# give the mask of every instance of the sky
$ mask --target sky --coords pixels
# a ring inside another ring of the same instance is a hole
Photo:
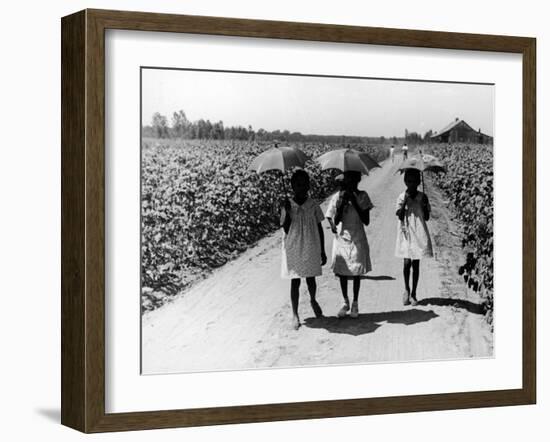
[[[429,130],[438,131],[456,118],[463,119],[473,128],[493,136],[494,100],[494,86],[490,85],[405,81],[401,80],[367,79],[238,73],[159,69],[147,69],[142,70],[142,125],[150,124],[153,113],[159,112],[167,117],[170,125],[173,112],[183,110],[190,121],[204,119],[212,122],[223,121],[225,127],[238,125],[271,131],[278,129],[305,134],[360,136],[403,136],[406,128],[409,132],[417,132],[422,135]]]

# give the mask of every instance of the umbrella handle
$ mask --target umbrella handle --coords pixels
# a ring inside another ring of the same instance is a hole
[[[284,181],[284,172],[281,172],[280,179],[280,190],[282,193],[283,198],[286,198],[286,187]],[[280,198],[274,202],[273,209],[273,214],[278,213],[279,205],[281,200]]]
[[[422,187],[422,192],[425,193],[425,189],[424,180],[423,171],[421,171],[421,175]]]
[[[281,186],[282,195],[286,200],[287,196],[287,190],[284,178],[284,172],[281,172],[280,180]]]

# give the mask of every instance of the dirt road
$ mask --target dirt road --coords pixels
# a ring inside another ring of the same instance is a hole
[[[371,224],[366,228],[374,270],[362,282],[359,302],[360,316],[356,319],[335,317],[342,303],[339,284],[327,264],[318,280],[318,300],[326,317],[315,319],[304,282],[301,287],[300,312],[302,327],[297,331],[292,329],[289,287],[289,281],[280,279],[281,231],[265,238],[234,261],[230,262],[162,308],[144,315],[142,322],[142,373],[147,374],[160,373],[376,362],[491,357],[493,350],[493,335],[480,312],[478,295],[467,290],[456,271],[463,260],[457,228],[441,195],[431,185],[427,190],[434,210],[429,225],[435,248],[435,258],[421,261],[418,293],[419,305],[403,307],[401,300],[403,290],[402,261],[394,257],[396,224],[394,204],[397,196],[404,188],[401,175],[396,174],[398,158],[394,163],[387,161],[361,182],[360,187],[368,192],[375,206],[371,213]],[[332,235],[328,223],[324,222],[327,257],[331,257]]]

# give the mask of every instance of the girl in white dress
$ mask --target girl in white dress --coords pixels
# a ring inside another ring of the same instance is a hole
[[[291,185],[294,195],[291,200],[286,199],[283,204],[280,221],[283,229],[281,277],[287,279],[291,279],[291,286],[290,290],[293,319],[293,327],[297,330],[300,326],[300,321],[298,313],[299,293],[301,278],[305,278],[309,293],[312,309],[317,317],[322,316],[322,311],[316,299],[316,282],[315,277],[322,274],[322,265],[326,264],[327,259],[324,249],[324,236],[321,223],[324,217],[321,209],[318,203],[307,196],[310,187],[309,176],[304,170],[299,169],[291,176]]]
[[[421,258],[433,256],[432,242],[426,221],[429,220],[431,208],[427,197],[424,193],[417,190],[421,182],[420,171],[415,169],[405,169],[404,180],[407,190],[398,196],[396,204],[396,214],[398,218],[397,229],[397,235],[395,253],[396,257],[403,258],[404,262],[403,272],[405,288],[403,299],[404,305],[417,305],[416,291],[419,278],[419,263]],[[412,291],[409,283],[411,266],[413,271],[412,284]]]
[[[353,301],[350,315],[353,319],[358,317],[358,299],[360,287],[361,277],[371,270],[370,251],[364,227],[370,223],[370,211],[373,205],[367,193],[358,189],[358,184],[362,178],[360,172],[349,171],[344,173],[343,190],[335,194],[329,203],[326,214],[334,234],[331,268],[339,278],[344,304],[338,313],[338,317],[345,317],[350,310],[350,305],[347,291],[348,279],[353,279]]]

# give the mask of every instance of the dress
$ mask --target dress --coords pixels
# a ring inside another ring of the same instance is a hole
[[[398,218],[397,225],[397,232],[395,252],[396,257],[413,259],[414,260],[426,257],[433,257],[433,251],[431,239],[427,224],[425,220],[422,205],[423,193],[419,191],[414,199],[408,198],[406,204],[406,212],[403,223]],[[396,204],[396,211],[400,209],[405,198],[405,191],[398,196]],[[430,209],[428,202],[428,211]]]
[[[337,232],[334,236],[332,254],[332,260],[331,267],[335,274],[339,276],[354,276],[363,275],[369,272],[372,268],[370,256],[369,246],[363,223],[351,202],[348,202],[343,212],[342,220],[337,226]],[[367,193],[361,190],[356,196],[359,207],[364,210],[373,208],[373,205]],[[326,213],[326,217],[334,220],[337,210],[337,204],[339,197],[339,193],[336,193],[330,201]]]
[[[288,233],[283,232],[282,247],[281,277],[287,279],[302,278],[319,276],[322,274],[321,261],[321,243],[318,228],[318,224],[324,219],[322,211],[318,203],[309,198],[302,205],[298,205],[294,200],[290,199],[291,210],[290,214],[291,222]],[[286,216],[284,207],[281,213],[281,226]]]

